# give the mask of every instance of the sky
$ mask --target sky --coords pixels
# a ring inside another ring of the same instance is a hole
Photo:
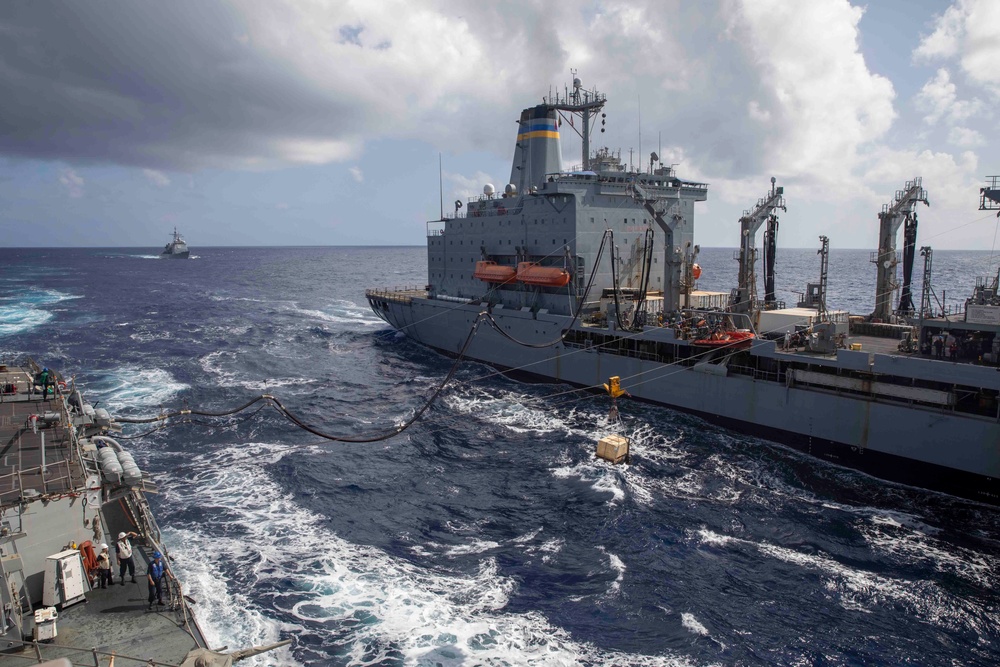
[[[1000,3],[996,0],[883,0],[866,4],[844,0],[624,0],[471,2],[407,0],[125,0],[51,1],[5,0],[0,8],[0,245],[11,247],[161,247],[177,226],[191,246],[425,244],[427,220],[440,218],[440,203],[477,196],[487,182],[501,189],[509,175],[519,112],[578,78],[608,96],[606,130],[594,140],[645,166],[653,149],[685,179],[709,183],[708,200],[695,208],[696,242],[707,247],[737,247],[740,216],[768,192],[772,175],[784,189],[788,212],[780,214],[779,247],[818,247],[818,235],[828,235],[832,248],[876,248],[879,212],[913,177],[921,177],[931,206],[918,205],[918,244],[941,249],[989,249],[996,246],[997,217],[978,210],[979,190],[988,175],[1000,174]],[[581,163],[579,139],[562,128],[565,167]]]

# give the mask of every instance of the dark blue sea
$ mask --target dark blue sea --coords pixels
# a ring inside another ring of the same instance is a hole
[[[993,665],[1000,663],[1000,510],[922,490],[894,485],[656,406],[622,403],[623,419],[634,440],[634,463],[616,468],[594,459],[595,438],[606,426],[608,400],[557,384],[515,382],[481,365],[463,362],[453,383],[413,427],[391,440],[369,444],[333,444],[297,429],[270,408],[221,419],[174,420],[167,429],[127,426],[122,441],[159,483],[161,494],[150,497],[174,562],[212,646],[234,649],[291,637],[294,646],[251,665]],[[75,379],[88,398],[120,416],[145,416],[180,407],[222,411],[268,392],[320,431],[353,436],[385,431],[411,417],[454,362],[391,331],[366,308],[364,288],[425,284],[425,248],[285,248],[196,248],[190,261],[159,260],[152,249],[0,250],[0,353],[9,360],[29,355]],[[872,309],[875,273],[867,251],[832,250],[829,306],[866,314]],[[934,288],[953,302],[967,297],[977,277],[997,271],[990,252],[937,252]],[[790,302],[820,272],[816,251],[782,250],[778,260],[779,297]],[[731,249],[705,249],[701,288],[729,290],[738,269]]]

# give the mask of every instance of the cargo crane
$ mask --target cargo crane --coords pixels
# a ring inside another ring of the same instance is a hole
[[[748,314],[757,310],[755,263],[756,256],[755,241],[756,234],[763,222],[770,221],[768,229],[771,233],[770,242],[775,239],[777,227],[776,209],[787,211],[783,197],[783,187],[775,186],[776,179],[771,177],[771,190],[765,197],[760,199],[754,209],[745,211],[740,219],[741,243],[738,260],[739,264],[738,287],[731,292],[731,311]],[[765,258],[770,266],[772,299],[773,297],[773,270],[774,248],[772,247],[769,255],[765,253]]]
[[[896,249],[896,235],[901,224],[905,222],[904,239],[904,269],[903,284],[898,311],[904,313],[912,313],[914,309],[910,292],[917,229],[916,204],[921,202],[929,206],[926,192],[922,187],[922,179],[918,177],[906,183],[903,190],[897,190],[893,202],[883,205],[883,210],[879,213],[880,227],[878,252],[872,253],[870,261],[876,265],[877,269],[875,308],[871,319],[887,322],[892,318],[892,297],[897,285],[895,279],[898,260]]]

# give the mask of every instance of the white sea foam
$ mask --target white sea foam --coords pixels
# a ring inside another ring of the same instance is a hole
[[[324,310],[318,309],[303,308],[295,304],[294,311],[298,314],[308,318],[332,323],[371,326],[384,325],[384,321],[376,317],[368,307],[358,305],[351,301],[341,300],[334,303]]]
[[[473,416],[482,421],[504,427],[515,433],[561,433],[567,436],[590,439],[594,438],[594,431],[581,428],[575,423],[583,421],[585,425],[595,423],[597,419],[588,419],[584,412],[577,410],[558,411],[553,409],[543,401],[523,394],[502,390],[495,393],[480,387],[465,385],[460,393],[448,395],[443,401],[449,408],[461,413]]]
[[[277,387],[306,385],[316,381],[314,379],[297,377],[275,378],[247,378],[244,373],[232,369],[241,366],[240,355],[229,351],[214,351],[200,358],[199,365],[206,374],[216,379],[217,385],[239,387],[254,391],[265,391]]]
[[[54,290],[45,290],[30,288],[23,292],[19,292],[16,296],[5,297],[0,300],[0,336],[18,334],[32,329],[46,323],[53,318],[52,312],[48,308],[60,302],[81,298],[74,295],[64,293]]]
[[[617,573],[616,578],[605,595],[605,597],[617,597],[621,591],[621,585],[624,579],[625,573],[627,569],[621,558],[614,554],[607,552],[603,546],[597,546],[598,550],[605,554],[608,558],[610,567]]]
[[[503,611],[517,582],[500,574],[495,557],[484,557],[476,573],[461,574],[427,570],[372,547],[351,544],[328,530],[324,519],[298,506],[270,477],[262,465],[290,450],[272,445],[246,444],[195,456],[190,467],[163,486],[169,502],[204,508],[206,525],[168,535],[169,542],[182,545],[174,550],[175,567],[197,601],[195,612],[214,645],[244,646],[274,640],[280,628],[245,596],[245,585],[266,589],[273,583],[273,604],[298,621],[282,629],[289,633],[326,633],[323,624],[331,624],[347,635],[346,658],[351,664],[374,665],[389,659],[388,653],[370,654],[374,646],[401,652],[405,664],[573,665],[581,662],[647,665],[688,664],[672,657],[608,653],[578,642],[537,613],[511,614]],[[225,572],[238,568],[248,575],[237,588],[228,583]],[[289,654],[256,658],[256,664],[292,663]],[[220,526],[211,525],[216,516],[225,516]],[[288,582],[294,582],[295,590],[284,592]]]
[[[143,408],[163,406],[173,402],[178,393],[188,388],[188,385],[176,381],[168,371],[157,368],[144,368],[132,366],[121,366],[115,368],[105,379],[87,387],[88,397],[92,399],[97,395],[113,412],[125,407],[136,408]]]
[[[847,565],[824,553],[808,553],[767,542],[760,542],[719,535],[707,529],[697,531],[697,539],[702,543],[731,548],[753,549],[764,555],[813,572],[823,578],[822,586],[829,596],[846,609],[867,613],[885,605],[887,600],[906,607],[913,616],[927,622],[957,630],[971,630],[975,632],[988,632],[984,619],[990,615],[966,612],[967,603],[957,599],[933,581],[919,578],[907,579],[886,576]]]
[[[703,636],[708,636],[709,632],[706,627],[699,622],[693,614],[686,612],[681,614],[682,623],[683,627],[696,634]]]
[[[957,545],[944,543],[935,535],[940,531],[910,517],[896,513],[879,512],[857,527],[876,553],[891,554],[896,562],[911,566],[928,566],[939,572],[959,577],[983,590],[1000,590],[1000,558],[987,552],[973,551]]]
[[[551,469],[553,477],[564,479],[575,478],[590,484],[593,490],[611,494],[610,504],[616,504],[625,498],[625,492],[622,480],[617,475],[615,470],[596,460],[592,460],[567,466],[562,466]]]

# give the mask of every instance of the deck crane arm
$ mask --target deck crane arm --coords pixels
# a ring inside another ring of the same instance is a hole
[[[741,241],[740,245],[738,286],[732,298],[731,309],[735,312],[749,312],[753,309],[756,298],[756,281],[754,268],[756,256],[755,243],[756,234],[763,223],[776,216],[776,210],[787,211],[783,194],[783,187],[775,185],[776,179],[771,177],[771,191],[764,197],[760,199],[754,209],[745,211],[740,220]]]
[[[906,222],[904,253],[904,264],[903,291],[901,295],[900,310],[913,311],[913,306],[909,294],[909,289],[916,238],[916,205],[921,202],[929,206],[926,190],[922,189],[922,179],[917,177],[907,182],[902,190],[897,190],[893,201],[883,206],[883,210],[879,214],[880,226],[878,251],[872,255],[871,260],[877,267],[875,307],[872,317],[882,321],[889,321],[892,313],[892,297],[896,287],[895,278],[898,259],[896,252],[896,235],[900,226]]]

